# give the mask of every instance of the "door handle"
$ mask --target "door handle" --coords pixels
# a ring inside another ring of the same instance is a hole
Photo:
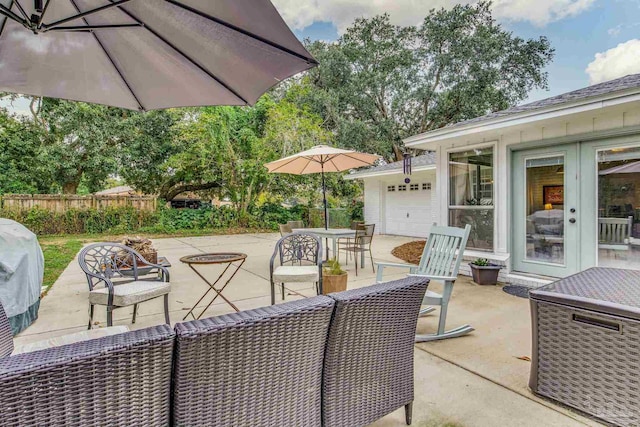
[[[570,217],[569,222],[573,224],[576,223],[576,219],[575,218],[571,218]]]

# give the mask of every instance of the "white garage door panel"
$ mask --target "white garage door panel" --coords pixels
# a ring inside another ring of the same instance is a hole
[[[418,190],[410,191],[407,185],[407,191],[402,191],[386,192],[385,215],[385,233],[389,234],[420,237],[427,237],[430,228],[432,224],[431,199],[431,190]]]

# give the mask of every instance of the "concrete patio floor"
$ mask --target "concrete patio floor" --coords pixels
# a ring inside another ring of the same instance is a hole
[[[465,426],[579,426],[599,424],[564,408],[534,396],[527,388],[530,363],[517,358],[531,353],[529,307],[527,300],[508,295],[498,286],[480,287],[463,276],[456,283],[449,310],[448,327],[469,323],[477,330],[462,338],[417,344],[415,352],[416,380],[413,426],[437,426],[442,425]],[[154,239],[159,254],[167,257],[172,264],[171,273],[170,315],[172,323],[180,322],[189,309],[207,289],[207,285],[179,260],[181,256],[210,252],[235,251],[249,254],[246,262],[223,294],[241,309],[256,308],[270,304],[269,259],[279,235],[275,234],[244,234],[222,236]],[[16,345],[85,330],[88,322],[88,289],[84,275],[75,260],[66,269],[41,303],[38,320],[16,338]],[[127,307],[114,312],[114,323],[136,329],[164,323],[162,298],[139,305],[137,323],[130,325],[132,311]],[[374,240],[374,260],[379,261],[399,261],[390,254],[392,248],[415,239],[394,236],[377,236]],[[352,260],[347,266],[350,289],[373,284],[376,279],[368,259],[356,278]],[[375,423],[374,426],[404,426],[404,411],[399,410]],[[437,312],[419,320],[418,333],[434,332],[437,322]],[[228,313],[233,310],[219,298],[205,313],[205,317]],[[288,288],[304,296],[312,296],[315,292],[312,284],[299,284]],[[401,269],[385,269],[385,280],[403,278],[405,272]],[[95,319],[100,327],[106,325],[106,309],[97,306]],[[216,277],[221,269],[215,265],[202,269],[207,277]],[[441,290],[441,284],[433,282],[428,287],[437,292]],[[287,301],[303,297],[288,291]],[[198,314],[206,304],[207,300],[199,307]]]

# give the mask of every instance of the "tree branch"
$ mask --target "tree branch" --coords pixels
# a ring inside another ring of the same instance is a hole
[[[168,188],[163,188],[160,192],[159,197],[167,201],[171,201],[178,195],[184,192],[194,191],[207,190],[215,188],[220,188],[220,184],[217,182],[204,182],[206,183],[192,184],[179,184],[171,186]]]

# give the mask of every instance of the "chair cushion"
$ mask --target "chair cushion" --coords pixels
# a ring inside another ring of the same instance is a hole
[[[75,343],[104,337],[129,332],[129,327],[122,325],[124,326],[114,326],[110,327],[93,329],[65,335],[22,345],[17,347],[14,354],[26,353]]]
[[[139,303],[169,293],[171,289],[170,283],[157,281],[142,281],[140,280],[124,284],[114,285],[114,295],[113,304],[116,306],[127,306]],[[108,287],[90,290],[89,299],[90,304],[107,305],[108,297]]]
[[[319,279],[319,267],[311,264],[310,266],[278,266],[273,273],[273,281],[276,283],[296,283],[317,282]]]

